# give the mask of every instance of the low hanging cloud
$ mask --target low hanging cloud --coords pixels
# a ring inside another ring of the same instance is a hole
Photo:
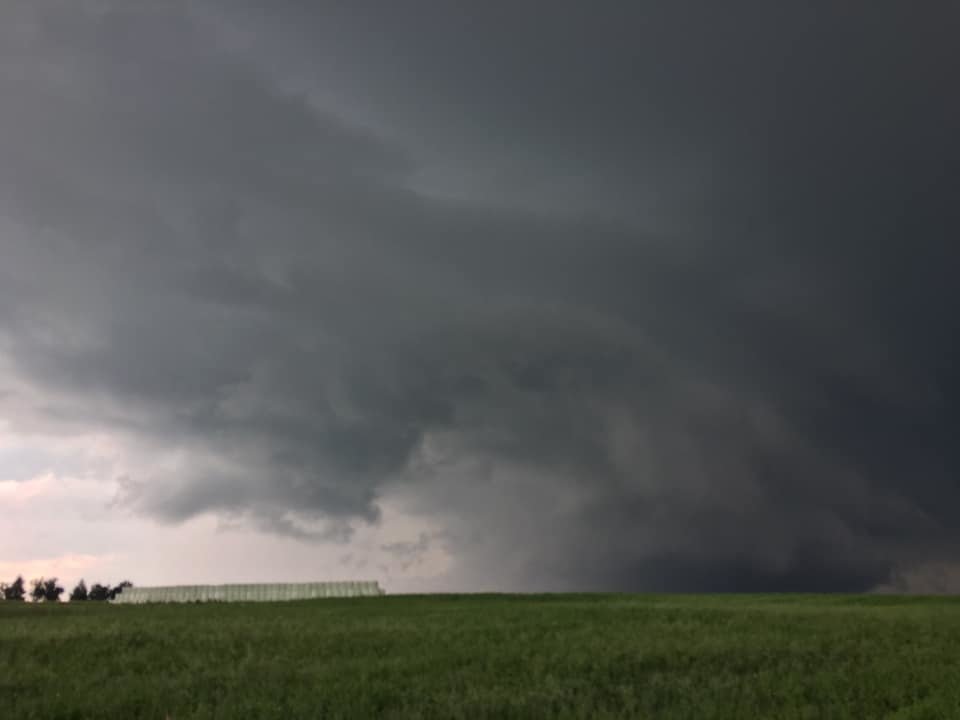
[[[559,5],[546,15],[520,3],[506,24],[493,10],[460,15],[445,3],[404,10],[377,8],[387,35],[373,34],[363,10],[315,13],[285,5],[268,18],[253,5],[13,2],[0,11],[0,91],[9,101],[0,117],[0,331],[6,426],[69,436],[72,428],[97,429],[122,446],[123,468],[110,468],[121,506],[171,524],[209,512],[309,542],[349,542],[357,523],[378,523],[386,498],[443,528],[380,548],[409,561],[439,545],[453,563],[437,587],[522,589],[863,590],[909,576],[901,569],[958,562],[957,343],[946,311],[957,299],[955,236],[958,102],[935,81],[957,54],[949,33],[882,2],[858,19],[832,7],[814,17],[799,9],[776,17],[764,6],[631,11]]]

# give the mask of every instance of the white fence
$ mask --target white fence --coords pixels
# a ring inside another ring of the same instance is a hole
[[[376,596],[385,594],[376,581],[334,582],[279,584],[245,584],[150,587],[129,587],[119,594],[111,602],[123,604],[205,602],[213,601],[234,602],[301,600],[305,599]]]

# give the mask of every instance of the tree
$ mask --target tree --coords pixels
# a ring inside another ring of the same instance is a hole
[[[64,587],[59,585],[56,578],[46,579],[44,583],[44,602],[60,602],[60,597],[65,591]]]
[[[22,576],[18,576],[13,583],[9,585],[4,584],[2,587],[2,592],[4,600],[11,601],[24,601],[25,595],[24,580]]]
[[[121,593],[125,588],[133,586],[132,582],[125,580],[116,586],[109,591],[108,598],[111,600],[115,599],[117,595]]]
[[[57,578],[44,579],[43,577],[32,581],[31,596],[34,602],[58,602],[65,589],[57,583]]]
[[[99,583],[95,583],[90,589],[88,595],[88,599],[91,601],[105,601],[109,598],[110,588]]]
[[[83,579],[80,580],[72,591],[69,598],[71,602],[87,601],[88,597],[88,591],[85,583]]]

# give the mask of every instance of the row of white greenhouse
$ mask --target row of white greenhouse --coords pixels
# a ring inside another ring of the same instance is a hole
[[[376,581],[360,581],[356,582],[333,582],[278,584],[191,585],[156,587],[128,587],[110,602],[121,604],[205,602],[276,601],[353,597],[376,596],[385,594]]]

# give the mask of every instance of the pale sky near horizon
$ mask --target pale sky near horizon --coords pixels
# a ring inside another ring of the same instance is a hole
[[[960,345],[957,325],[960,212],[960,99],[950,82],[960,67],[960,10],[952,3],[517,1],[306,2],[239,0],[9,0],[0,6],[0,581],[41,576],[138,585],[371,578],[391,592],[508,590],[960,591]]]

